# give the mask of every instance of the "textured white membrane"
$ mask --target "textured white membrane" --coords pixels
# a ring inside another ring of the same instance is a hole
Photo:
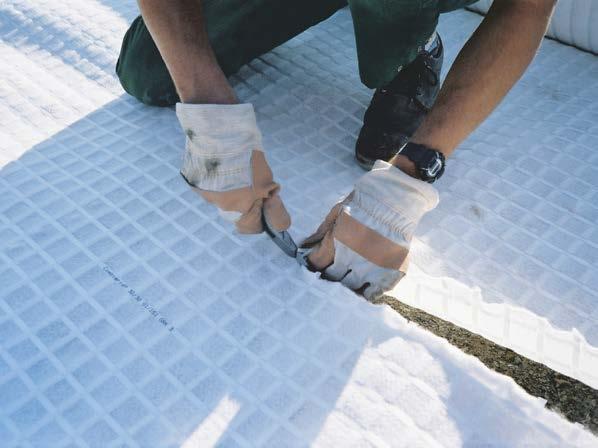
[[[136,13],[135,1],[12,1],[0,3],[0,231],[0,443],[1,447],[122,446],[410,446],[596,446],[597,440],[580,427],[543,408],[543,402],[526,394],[512,382],[384,307],[371,305],[342,286],[321,281],[288,258],[264,236],[238,237],[212,207],[201,202],[178,175],[185,139],[173,110],[145,107],[122,93],[112,73],[122,34]],[[590,382],[592,370],[589,344],[598,345],[596,285],[598,197],[595,174],[598,103],[596,58],[553,42],[546,42],[532,69],[493,117],[460,148],[439,185],[441,205],[424,219],[415,239],[412,281],[401,296],[514,347],[537,338],[534,355]],[[312,231],[337,199],[347,192],[362,172],[353,161],[352,148],[370,92],[359,84],[350,16],[347,10],[245,67],[232,80],[242,99],[255,105],[268,155],[295,223],[292,231],[298,237]],[[450,60],[481,17],[461,11],[444,17],[440,26]],[[476,294],[481,303],[461,301]],[[549,339],[553,327],[563,331]]]
[[[594,0],[559,0],[556,6],[555,10],[547,35],[560,41],[580,48],[598,54],[598,3]],[[487,12],[492,3],[492,0],[480,0],[471,6],[470,9],[483,13]]]

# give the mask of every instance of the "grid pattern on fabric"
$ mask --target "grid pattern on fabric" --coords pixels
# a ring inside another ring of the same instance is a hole
[[[121,93],[112,72],[121,36],[135,11],[134,2],[16,1],[1,6],[0,57],[13,63],[0,65],[1,156],[0,189],[0,438],[3,446],[231,446],[454,446],[482,444],[592,445],[596,439],[550,412],[507,379],[383,307],[372,306],[339,285],[321,281],[284,256],[265,236],[237,237],[212,207],[198,200],[178,175],[184,139],[173,110],[144,107]],[[419,230],[416,265],[464,280],[550,319],[551,326],[578,329],[595,345],[596,295],[590,274],[596,265],[595,205],[598,197],[589,169],[598,165],[591,143],[596,136],[596,96],[596,59],[548,41],[530,72],[497,113],[458,152],[440,186],[442,205]],[[308,234],[362,172],[353,162],[352,147],[371,92],[359,84],[350,16],[345,9],[326,22],[243,68],[232,80],[241,97],[255,105],[270,163],[283,187],[282,195],[295,221],[294,235]],[[461,11],[444,17],[441,26],[450,60],[480,17]],[[493,276],[482,275],[506,257],[511,261]],[[517,295],[506,294],[509,281],[520,281]],[[463,253],[478,264],[463,263]]]

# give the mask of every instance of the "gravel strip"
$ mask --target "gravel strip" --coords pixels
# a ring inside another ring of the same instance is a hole
[[[388,305],[408,320],[416,323],[436,335],[444,338],[450,343],[466,353],[476,357],[489,368],[499,373],[509,376],[528,393],[547,400],[546,407],[551,410],[557,412],[570,421],[582,424],[593,433],[598,435],[598,390],[592,388],[579,381],[559,373],[540,363],[531,360],[511,350],[498,345],[474,333],[415,308],[402,303],[393,297],[383,296],[372,303]]]

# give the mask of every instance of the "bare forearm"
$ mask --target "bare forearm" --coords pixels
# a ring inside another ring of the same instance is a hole
[[[469,135],[495,108],[521,76],[535,55],[549,22],[555,0],[496,0],[485,19],[463,48],[449,72],[434,106],[411,140],[416,143],[420,143],[443,152],[446,156],[450,155],[461,141]]]
[[[170,0],[166,2],[162,0],[137,0],[144,20],[164,60],[182,101],[193,103],[237,103],[236,97],[217,62],[209,41],[205,25],[201,0]]]

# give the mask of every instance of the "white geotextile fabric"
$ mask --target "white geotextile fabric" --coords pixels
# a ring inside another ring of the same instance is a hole
[[[68,0],[63,2],[14,0],[0,5],[0,158],[0,438],[3,446],[330,446],[452,446],[490,444],[501,446],[593,446],[597,439],[544,408],[541,400],[528,396],[511,381],[383,307],[372,306],[339,285],[322,282],[284,256],[265,236],[235,237],[213,208],[199,201],[178,175],[184,140],[173,110],[144,107],[122,93],[112,74],[121,37],[136,12],[134,2]],[[486,293],[486,284],[458,264],[455,230],[476,246],[475,232],[496,236],[471,261],[483,268],[503,246],[508,250],[538,211],[537,231],[520,244],[514,261],[535,263],[543,244],[556,254],[559,264],[521,273],[538,273],[539,285],[523,284],[518,295],[499,296],[507,303],[545,305],[529,308],[567,330],[576,327],[595,344],[596,302],[589,274],[595,266],[596,228],[591,221],[597,192],[588,167],[567,164],[574,154],[596,167],[596,155],[588,151],[596,134],[595,60],[548,42],[525,82],[488,124],[461,148],[441,186],[441,210],[422,227],[416,268],[432,253],[426,267],[453,266],[455,278],[466,279]],[[242,99],[255,103],[271,164],[284,188],[283,196],[295,220],[294,234],[307,234],[361,173],[352,160],[352,146],[370,93],[358,83],[351,20],[346,10],[240,71],[233,81]],[[450,56],[480,19],[472,13],[455,13],[443,19],[442,28]],[[532,199],[541,206],[522,215],[511,212],[520,198],[510,188],[514,184],[529,186],[523,178],[500,179],[522,173],[532,176]],[[516,147],[521,133],[527,142],[516,163],[501,162]],[[557,208],[556,229],[547,228],[541,211]],[[573,289],[544,291],[541,286],[554,287],[553,273]],[[516,274],[510,264],[497,271],[501,282]],[[574,209],[560,208],[564,193],[575,198]],[[450,238],[432,239],[432,223],[442,223],[440,235]],[[571,259],[566,272],[559,271],[560,261]],[[480,171],[492,169],[489,179],[479,179]],[[470,234],[460,223],[475,222]],[[560,189],[551,188],[552,179],[560,179]],[[570,73],[569,84],[557,81]],[[563,174],[577,170],[573,180]],[[492,198],[497,209],[484,205]],[[570,320],[557,319],[565,311]]]
[[[419,238],[413,246],[413,261],[409,274],[393,294],[402,300],[460,325],[598,389],[598,175],[598,57],[551,40],[545,40],[532,65],[501,105],[472,136],[463,143],[449,162],[446,174],[438,184],[441,200],[436,210],[425,217],[419,229]],[[453,60],[460,45],[482,19],[463,14],[446,14],[440,25],[440,33],[446,37],[448,64]]]
[[[559,0],[556,7],[547,35],[560,41],[594,53],[598,54],[598,2],[595,0]],[[492,0],[480,0],[469,8],[486,14],[492,3]]]

